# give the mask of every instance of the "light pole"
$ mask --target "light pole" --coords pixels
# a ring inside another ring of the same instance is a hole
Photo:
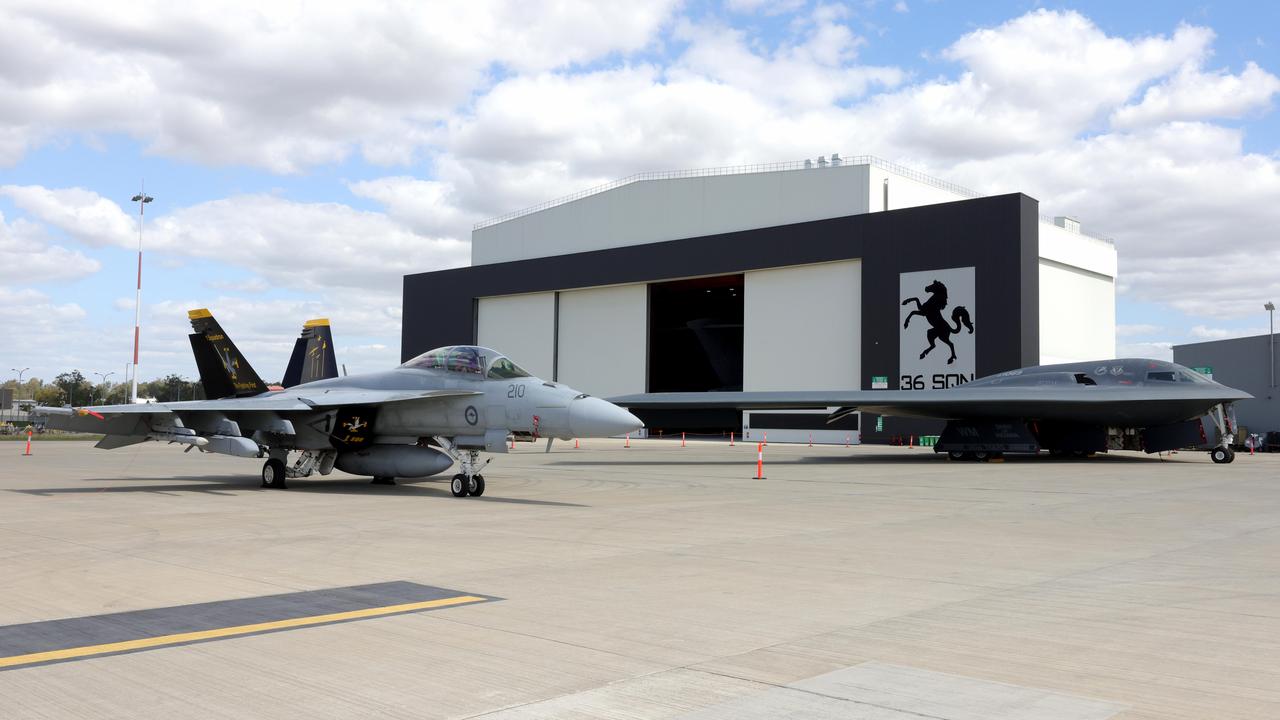
[[[100,384],[104,386],[104,400],[109,402],[109,393],[106,392],[106,378],[115,373],[113,372],[102,373],[95,371],[93,374],[100,376]]]
[[[132,197],[130,201],[138,203],[139,213],[139,233],[137,279],[135,309],[135,331],[133,357],[133,373],[131,387],[132,400],[136,403],[137,395],[137,372],[139,357],[140,323],[140,305],[142,258],[143,225],[145,204],[152,202],[153,198],[145,194],[145,184],[143,183],[141,192]]]
[[[1275,387],[1275,368],[1274,345],[1274,314],[1275,306],[1273,302],[1269,301],[1264,304],[1264,309],[1268,311],[1269,315],[1269,345],[1270,367],[1270,387]]]
[[[15,388],[15,394],[21,392],[22,382],[22,377],[25,372],[31,368],[27,367],[20,370],[15,368],[11,368],[11,370],[18,374],[18,382]]]

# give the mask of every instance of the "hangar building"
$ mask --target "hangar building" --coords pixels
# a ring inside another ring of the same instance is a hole
[[[880,159],[831,157],[810,161],[637,175],[477,224],[472,234],[472,266],[404,277],[402,357],[406,359],[433,347],[470,342],[498,349],[538,375],[601,397],[640,392],[715,390],[897,389],[945,387],[1018,366],[1114,357],[1116,250],[1112,242],[1082,233],[1077,220],[1041,217],[1037,200],[1019,193],[987,197]],[[811,433],[815,442],[857,441],[859,417],[835,429],[822,424],[822,414],[685,412],[640,413],[650,428],[771,430],[773,440],[801,439]],[[882,441],[917,427],[894,417],[877,429],[870,417],[861,419],[863,441]]]

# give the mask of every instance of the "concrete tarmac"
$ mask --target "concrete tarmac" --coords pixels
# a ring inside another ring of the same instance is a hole
[[[6,627],[24,625],[27,639],[92,622],[28,624],[104,615],[133,619],[141,636],[151,616],[177,622],[200,607],[226,608],[228,626],[247,599],[363,586],[440,588],[493,600],[364,618],[0,670],[0,716],[7,718],[561,718],[1054,720],[1280,718],[1280,456],[1239,456],[1232,465],[1212,465],[1205,453],[1180,453],[1165,459],[1121,452],[1087,461],[1016,459],[989,464],[949,462],[922,448],[768,446],[764,480],[755,480],[755,444],[714,442],[596,440],[516,449],[488,466],[484,498],[452,498],[442,477],[388,488],[346,475],[291,481],[290,491],[259,490],[258,462],[150,444],[113,451],[37,438],[32,458],[4,443],[0,457],[0,645]]]

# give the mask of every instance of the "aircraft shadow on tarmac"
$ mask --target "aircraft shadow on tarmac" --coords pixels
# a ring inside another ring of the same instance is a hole
[[[197,493],[212,495],[234,495],[247,490],[257,490],[256,479],[239,477],[215,476],[182,476],[155,478],[156,484],[111,485],[100,487],[61,487],[30,489],[12,489],[13,492],[37,496],[86,495],[101,493],[135,492],[164,494]],[[454,500],[447,484],[402,484],[372,486],[365,480],[310,481],[299,479],[290,479],[288,493],[320,493],[358,495],[438,497]],[[481,497],[467,499],[474,502],[517,504],[562,507],[590,507],[576,503],[485,495]],[[84,478],[83,482],[107,483],[118,482],[122,478]],[[129,478],[129,482],[146,482],[145,478]]]

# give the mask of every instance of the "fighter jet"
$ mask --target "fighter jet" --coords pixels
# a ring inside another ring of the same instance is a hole
[[[394,478],[419,478],[441,473],[458,463],[461,471],[452,477],[451,492],[458,497],[483,495],[485,488],[480,452],[505,453],[508,440],[564,439],[614,436],[639,430],[644,424],[627,410],[562,384],[535,378],[502,354],[488,348],[465,345],[436,348],[387,371],[336,377],[327,320],[309,322],[290,362],[285,389],[271,392],[206,309],[189,312],[194,332],[189,336],[208,400],[73,408],[36,408],[52,428],[106,434],[96,447],[110,450],[151,440],[180,444],[191,450],[266,459],[261,471],[263,487],[286,488],[286,479],[340,471],[373,477],[374,484],[394,484]]]
[[[837,408],[828,415],[828,423],[860,410],[886,415],[947,420],[946,425],[934,449],[956,460],[986,460],[1010,452],[1086,455],[1111,450],[1143,450],[1149,453],[1208,444],[1201,417],[1207,414],[1218,429],[1218,440],[1210,455],[1215,463],[1231,463],[1235,457],[1230,445],[1231,403],[1253,397],[1249,394],[1223,385],[1175,363],[1145,359],[1119,359],[1029,367],[1003,372],[948,389],[923,390],[661,393],[632,395],[610,398],[615,404],[634,409],[691,407],[752,409],[809,408]]]

